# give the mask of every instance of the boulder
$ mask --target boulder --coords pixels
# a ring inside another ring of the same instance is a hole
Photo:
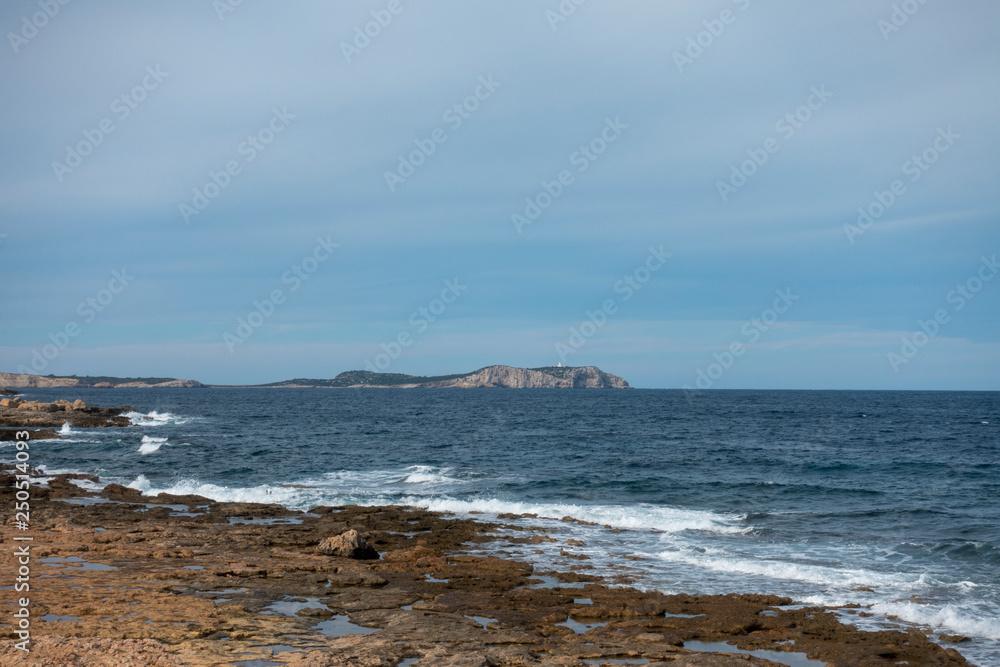
[[[87,407],[84,401],[77,399],[72,404],[72,410],[80,410],[83,408]]]
[[[0,407],[4,407],[15,408],[19,407],[22,401],[18,398],[5,398],[0,400]]]
[[[379,554],[356,530],[352,529],[333,537],[327,537],[319,543],[316,550],[320,554],[366,560],[380,558]]]

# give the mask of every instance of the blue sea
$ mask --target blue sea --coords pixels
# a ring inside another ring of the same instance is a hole
[[[502,550],[546,568],[590,564],[595,574],[632,574],[638,587],[689,593],[763,592],[788,595],[804,605],[872,604],[873,618],[847,620],[868,628],[895,627],[900,623],[973,638],[957,648],[976,664],[1000,664],[1000,392],[713,391],[691,396],[672,390],[595,390],[54,389],[25,391],[28,399],[81,398],[89,404],[134,406],[131,429],[63,429],[65,441],[37,441],[32,460],[51,472],[86,472],[151,493],[199,494],[219,500],[277,502],[300,510],[322,504],[407,504],[489,519],[499,513],[534,513],[540,517],[522,523],[550,527],[561,542]],[[567,561],[559,552],[571,536],[586,545],[568,549],[591,559]],[[566,516],[601,525],[591,526],[558,520]],[[0,458],[12,461],[13,450],[2,448]]]

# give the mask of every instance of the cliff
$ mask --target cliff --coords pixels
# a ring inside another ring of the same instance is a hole
[[[68,377],[46,376],[41,376],[18,373],[0,373],[0,386],[5,387],[32,388],[71,387],[82,388],[92,387],[105,388],[139,388],[162,387],[205,387],[202,383],[192,380],[180,380],[172,378],[122,378],[107,376],[72,376]]]
[[[620,389],[629,388],[628,383],[620,377],[606,373],[593,366],[569,368],[565,367],[553,367],[537,369],[516,368],[507,366],[491,366],[479,370],[464,377],[436,382],[428,382],[418,385],[425,387],[484,388],[615,388]]]

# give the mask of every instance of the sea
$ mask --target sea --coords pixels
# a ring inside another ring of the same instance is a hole
[[[843,614],[844,620],[867,629],[914,627],[971,638],[954,646],[975,665],[1000,665],[1000,392],[791,391],[713,391],[694,394],[671,390],[212,389],[26,389],[25,399],[80,399],[99,406],[132,405],[133,428],[81,429],[63,426],[61,441],[36,441],[31,461],[48,472],[83,472],[99,475],[101,484],[120,483],[148,493],[197,494],[218,500],[279,503],[295,509],[347,504],[406,504],[488,521],[503,513],[536,514],[537,518],[506,521],[548,528],[559,542],[525,546],[498,542],[487,549],[533,562],[538,568],[563,570],[585,563],[597,575],[629,574],[639,588],[696,594],[756,592],[791,596],[797,605],[870,605],[871,618]],[[0,443],[0,461],[13,462],[11,443]],[[567,560],[563,549],[589,559]],[[585,546],[566,547],[571,537]]]

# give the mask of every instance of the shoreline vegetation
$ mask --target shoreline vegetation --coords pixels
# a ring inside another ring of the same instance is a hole
[[[498,365],[485,367],[474,372],[437,376],[415,376],[398,373],[384,373],[357,370],[344,372],[331,379],[300,378],[258,385],[208,385],[189,379],[150,377],[123,378],[108,376],[42,376],[17,373],[0,373],[0,386],[15,388],[292,388],[614,388],[619,389],[630,388],[627,381],[593,366],[576,367],[552,366],[531,369]]]
[[[831,609],[789,607],[793,600],[773,595],[674,596],[630,587],[642,564],[623,554],[620,574],[608,580],[591,575],[579,541],[568,540],[563,547],[567,565],[559,571],[538,572],[512,554],[552,540],[548,530],[524,524],[531,516],[502,515],[493,523],[406,507],[317,507],[302,513],[274,504],[222,503],[198,496],[147,495],[113,483],[97,493],[78,486],[99,481],[92,475],[61,474],[43,478],[31,470],[31,530],[18,534],[10,520],[2,528],[6,542],[16,534],[32,536],[30,555],[31,654],[15,649],[15,628],[9,614],[0,619],[0,662],[29,659],[32,664],[153,665],[283,664],[316,667],[328,665],[547,665],[578,666],[621,663],[720,667],[781,664],[782,658],[832,665],[967,665],[957,650],[941,647],[919,630],[864,632],[842,623]],[[15,470],[4,465],[0,477],[4,505],[13,507]],[[18,571],[13,548],[3,550],[3,572]],[[691,648],[755,651],[757,657],[687,650]],[[867,613],[856,605],[841,612]]]

